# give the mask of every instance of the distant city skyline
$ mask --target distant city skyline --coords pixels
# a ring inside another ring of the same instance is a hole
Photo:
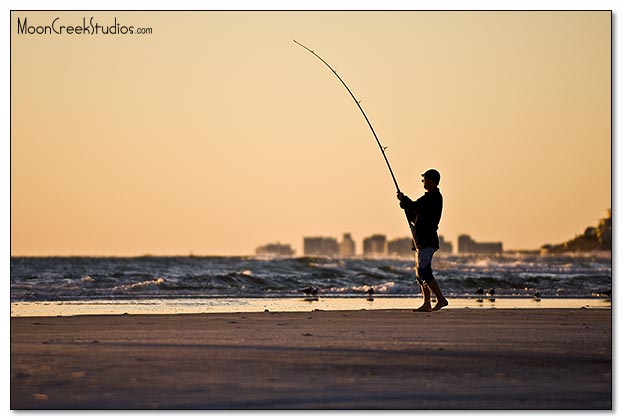
[[[534,249],[515,249],[505,250],[502,241],[486,241],[476,240],[467,234],[459,234],[456,241],[457,248],[453,248],[453,242],[445,240],[444,235],[439,234],[440,252],[449,254],[460,253],[496,254],[506,252],[539,252],[544,255],[559,252],[585,252],[602,250],[607,251],[612,249],[613,229],[611,209],[607,209],[604,219],[600,218],[597,225],[586,227],[583,232],[568,238],[562,243],[556,245],[544,244]],[[374,234],[361,239],[362,247],[362,252],[356,253],[356,242],[350,233],[344,233],[342,242],[338,243],[337,238],[333,236],[323,237],[304,237],[302,255],[338,255],[342,256],[389,255],[409,255],[413,252],[412,247],[412,237],[401,237],[388,240],[385,234]],[[283,249],[287,255],[295,255],[297,251],[288,244],[282,244],[278,242],[258,247],[255,254],[259,254],[261,249]],[[314,249],[310,253],[307,249],[307,244]]]
[[[409,255],[413,254],[412,243],[412,237],[402,237],[389,239],[383,234],[375,234],[361,239],[357,242],[350,233],[344,233],[341,243],[336,236],[316,236],[304,237],[302,241],[303,245],[302,250],[298,250],[288,243],[274,242],[262,245],[256,248],[255,255],[306,256],[337,256],[341,257],[356,256],[372,256]],[[483,242],[474,240],[470,235],[462,234],[457,237],[458,247],[454,248],[452,241],[447,241],[443,235],[439,235],[440,252],[449,254],[458,253],[504,253],[502,242]],[[538,251],[534,249],[521,251]],[[356,252],[357,248],[361,252]]]

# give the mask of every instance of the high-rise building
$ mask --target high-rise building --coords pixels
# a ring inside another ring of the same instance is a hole
[[[389,241],[387,245],[388,255],[406,256],[412,256],[413,252],[412,237],[404,237],[403,238],[399,238]]]
[[[335,238],[327,237],[305,237],[303,240],[304,256],[324,256],[331,257],[339,255],[339,246],[337,241]]]
[[[289,244],[274,243],[261,246],[256,249],[256,255],[260,256],[279,257],[288,257],[292,256],[296,253]]]
[[[387,241],[385,235],[374,235],[364,239],[363,244],[363,256],[385,256],[387,253]]]
[[[458,253],[479,253],[486,254],[503,253],[503,247],[502,242],[476,242],[468,235],[462,235],[458,236]]]
[[[340,256],[344,256],[347,257],[355,255],[355,243],[352,238],[350,233],[345,233],[343,236],[343,240],[339,244],[339,252]]]
[[[447,253],[448,254],[452,254],[453,252],[453,246],[451,242],[444,241],[444,237],[439,235],[439,252]]]

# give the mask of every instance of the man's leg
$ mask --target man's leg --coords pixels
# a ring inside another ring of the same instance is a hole
[[[432,257],[436,250],[433,248],[425,248],[417,251],[416,256],[416,270],[417,278],[421,285],[422,291],[424,298],[424,304],[415,311],[427,311],[438,310],[448,305],[448,302],[442,293],[433,275],[432,264]],[[437,298],[437,302],[433,309],[430,303],[430,290]]]
[[[440,309],[448,305],[448,301],[446,299],[443,295],[441,290],[438,284],[435,279],[432,280],[427,282],[429,288],[435,295],[437,299],[437,303],[436,304],[432,310],[435,311]]]
[[[430,289],[426,283],[425,279],[428,275],[427,265],[429,266],[428,258],[426,253],[422,250],[417,249],[415,256],[415,263],[416,261],[415,269],[417,281],[419,282],[424,300],[423,305],[413,311],[420,312],[431,312],[432,310],[430,299]]]
[[[430,289],[425,283],[420,281],[420,285],[423,297],[424,297],[424,301],[423,305],[413,311],[422,312],[431,312],[432,310],[431,304],[430,301],[431,296],[430,293]]]

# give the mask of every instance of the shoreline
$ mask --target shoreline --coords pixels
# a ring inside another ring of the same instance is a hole
[[[320,297],[316,299],[288,298],[220,298],[198,299],[147,299],[125,300],[75,301],[43,302],[11,302],[11,317],[41,317],[95,315],[120,315],[124,314],[141,315],[162,315],[216,313],[294,312],[326,311],[379,310],[405,310],[417,308],[422,302],[422,297],[378,297],[370,301],[363,298]],[[539,299],[527,298],[450,298],[449,304],[445,309],[567,309],[594,308],[611,308],[611,299],[599,297],[589,298],[543,298]]]
[[[11,317],[11,409],[423,409],[440,410],[467,409],[612,410],[612,309],[507,309],[487,310],[452,308],[432,313],[414,313],[409,310],[335,311],[204,314],[49,317]]]

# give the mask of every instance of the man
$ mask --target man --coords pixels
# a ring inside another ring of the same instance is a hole
[[[401,206],[405,211],[413,233],[416,265],[416,276],[421,288],[424,299],[423,305],[414,311],[425,312],[435,311],[449,305],[433,275],[432,264],[432,256],[439,248],[439,240],[437,232],[442,212],[443,199],[438,186],[440,182],[440,173],[434,169],[430,169],[422,175],[423,187],[427,192],[414,202],[400,191],[397,196]],[[435,294],[437,302],[433,309],[430,302],[430,292]]]

